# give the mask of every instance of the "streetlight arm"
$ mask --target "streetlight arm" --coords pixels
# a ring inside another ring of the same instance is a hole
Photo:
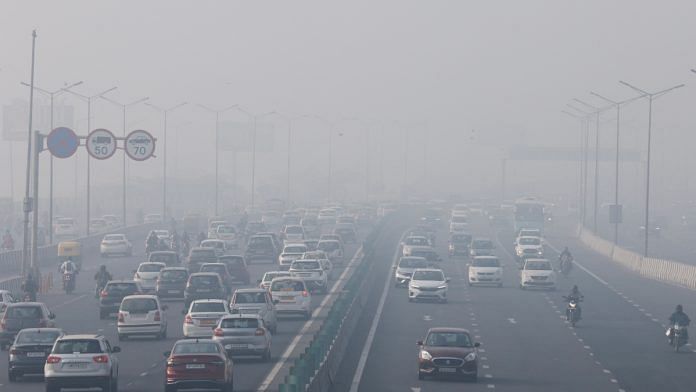
[[[573,117],[577,119],[582,119],[582,117],[575,114],[567,111],[565,110],[561,110],[561,112],[569,116]]]
[[[628,83],[624,81],[620,80],[619,83],[632,89],[639,92],[640,93],[647,96],[651,95],[651,94],[643,90]]]
[[[136,105],[136,104],[144,102],[149,100],[149,97],[145,97],[138,100],[134,101],[133,101],[129,103],[124,105],[124,106],[128,107],[129,106]]]
[[[601,99],[614,105],[618,105],[619,103],[603,96],[597,93],[590,91],[590,94]]]
[[[567,104],[567,106],[583,114],[583,115],[587,115],[592,114],[588,112],[578,108],[577,107],[572,105],[573,104]]]

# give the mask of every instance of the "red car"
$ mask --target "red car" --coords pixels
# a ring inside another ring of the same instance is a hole
[[[233,392],[233,362],[227,355],[222,344],[211,339],[178,340],[171,350],[164,353],[167,358],[166,365],[165,392],[174,392],[180,389],[216,389],[222,392]]]
[[[478,373],[478,351],[479,343],[472,340],[467,329],[441,327],[428,329],[425,341],[418,341],[419,352],[418,357],[418,377],[421,381],[427,376],[443,376],[464,377],[476,382]]]

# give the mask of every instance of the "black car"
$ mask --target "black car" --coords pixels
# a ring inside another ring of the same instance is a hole
[[[160,298],[184,298],[184,292],[189,275],[187,269],[183,267],[167,267],[160,270],[157,280],[156,287],[156,295]]]
[[[217,255],[215,249],[213,248],[196,247],[191,249],[188,258],[187,263],[187,267],[189,271],[193,272],[197,272],[202,264],[207,263],[213,263],[217,262]]]
[[[250,238],[244,255],[245,259],[249,262],[256,259],[273,260],[274,262],[278,254],[277,248],[272,237],[264,235],[255,235]]]
[[[169,266],[176,266],[180,264],[180,261],[178,253],[173,251],[155,251],[150,253],[148,258],[148,262],[161,262]]]
[[[100,294],[99,303],[99,313],[100,319],[104,319],[113,313],[117,313],[124,297],[141,293],[142,291],[138,283],[131,280],[113,280],[108,282]]]
[[[448,252],[450,257],[463,256],[469,256],[469,247],[472,239],[472,235],[464,233],[457,233],[450,236],[448,248]]]
[[[9,350],[8,371],[8,378],[10,382],[16,381],[18,377],[28,374],[32,374],[43,375],[45,361],[55,342],[58,338],[64,335],[63,330],[56,328],[27,328],[21,330],[15,338],[14,342]]]
[[[55,327],[54,322],[55,316],[44,303],[36,302],[20,302],[18,303],[10,303],[7,307],[0,323],[0,348],[4,348],[13,343],[18,332],[26,328],[36,328]]]
[[[185,304],[184,308],[188,308],[193,301],[199,299],[226,299],[226,289],[221,278],[217,273],[209,272],[198,272],[190,275],[184,292],[184,298]]]
[[[340,223],[336,225],[332,233],[339,235],[344,243],[357,243],[357,236],[354,228],[352,224],[342,224]]]

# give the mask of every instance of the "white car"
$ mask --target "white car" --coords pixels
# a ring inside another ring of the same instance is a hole
[[[343,247],[340,241],[336,240],[320,240],[317,246],[317,250],[324,251],[332,262],[342,262],[344,255],[343,251]]]
[[[209,239],[205,240],[200,243],[200,247],[205,248],[213,248],[215,251],[217,257],[221,256],[225,254],[226,252],[226,248],[225,241],[217,239]]]
[[[278,313],[302,314],[306,320],[311,318],[312,312],[311,299],[311,295],[302,279],[290,277],[280,277],[272,280],[270,288],[270,292]]]
[[[416,257],[409,256],[405,257],[401,257],[395,269],[395,287],[399,287],[404,285],[408,285],[409,282],[413,273],[417,269],[424,269],[429,267],[428,263],[426,259],[422,257]]]
[[[465,232],[468,227],[468,221],[467,216],[463,215],[457,215],[451,217],[450,222],[450,233],[456,233]]]
[[[78,231],[76,223],[73,218],[58,218],[54,226],[54,236],[61,238],[72,238],[77,237]]]
[[[277,312],[270,293],[266,290],[259,288],[245,288],[236,290],[230,302],[229,308],[232,314],[242,314],[247,315],[254,314],[259,316],[263,321],[265,327],[273,334],[277,334]]]
[[[144,218],[144,223],[147,224],[157,223],[162,222],[162,215],[160,214],[150,213],[152,214],[146,214]]]
[[[100,253],[102,257],[113,255],[119,255],[132,256],[132,245],[127,238],[125,234],[106,234],[103,238],[100,244]]]
[[[309,260],[299,259],[292,262],[289,271],[292,277],[296,277],[302,279],[310,290],[316,290],[322,293],[326,293],[328,288],[328,277],[324,270],[320,261],[318,260]]]
[[[553,290],[556,288],[556,274],[549,260],[543,259],[527,259],[520,272],[520,289],[533,288],[547,288]]]
[[[133,280],[137,282],[140,286],[143,291],[155,291],[156,287],[157,279],[161,270],[166,267],[166,263],[156,262],[142,262],[136,271],[134,271],[134,276]]]
[[[284,246],[282,253],[278,256],[279,265],[282,269],[289,268],[292,262],[302,257],[303,253],[307,252],[307,247],[302,243],[292,243]]]
[[[0,318],[2,318],[8,305],[15,302],[18,302],[9,290],[0,290]]]
[[[498,258],[494,256],[477,256],[472,261],[468,269],[468,285],[486,284],[497,285],[498,287],[502,287],[502,275],[503,271]]]
[[[536,237],[541,238],[542,234],[540,229],[526,228],[521,228],[518,233],[518,238],[521,237],[525,236],[530,237]]]
[[[538,258],[542,257],[544,252],[543,248],[543,244],[541,238],[537,237],[527,236],[517,237],[514,244],[516,257],[519,259],[526,257],[531,257]]]
[[[237,230],[235,226],[231,225],[221,225],[217,227],[215,237],[217,239],[225,242],[226,248],[239,248],[239,240]]]
[[[183,325],[183,335],[187,338],[211,338],[213,334],[213,330],[223,316],[230,314],[225,300],[219,299],[201,299],[199,300],[194,300],[190,305],[188,310],[185,315]]]
[[[323,209],[319,211],[317,218],[317,222],[320,226],[323,225],[332,225],[336,223],[337,214],[335,209]]]
[[[421,299],[435,300],[443,303],[447,303],[447,295],[449,278],[446,278],[442,270],[430,268],[424,269],[415,269],[411,277],[408,287],[408,296],[409,302]]]
[[[216,239],[217,237],[217,228],[224,225],[227,225],[227,222],[223,220],[214,220],[216,221],[211,221],[208,228],[208,232],[207,237],[210,239]]]
[[[302,226],[298,225],[289,225],[284,228],[283,237],[284,241],[288,243],[297,242],[302,242],[305,238],[304,230]]]
[[[411,256],[411,252],[414,247],[426,247],[430,248],[431,246],[429,239],[423,236],[410,236],[405,238],[402,244],[402,256]]]
[[[160,339],[166,338],[167,334],[167,321],[165,313],[167,309],[167,305],[161,305],[159,299],[156,295],[132,295],[124,297],[119,308],[117,327],[117,331],[119,340],[124,340],[131,336],[138,335],[153,335]]]
[[[276,211],[267,211],[262,214],[261,220],[266,226],[271,227],[278,226],[281,224],[282,220],[282,214]]]
[[[120,222],[119,218],[115,215],[103,215],[102,217],[107,223],[110,228],[114,228],[120,226]]]
[[[290,273],[287,271],[267,271],[263,276],[258,282],[259,283],[259,287],[264,289],[269,290],[271,283],[274,278],[285,277],[290,277]]]
[[[152,230],[152,231],[159,240],[165,240],[165,241],[169,240],[171,236],[169,231],[167,230],[160,229],[156,230]]]

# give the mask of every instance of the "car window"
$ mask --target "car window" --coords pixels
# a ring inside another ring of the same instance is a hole
[[[236,228],[235,228],[232,226],[219,226],[217,229],[217,233],[226,234],[232,234],[236,233]]]
[[[17,318],[18,319],[26,318],[35,319],[42,317],[42,312],[40,306],[12,306],[7,309],[5,317],[13,319]]]
[[[433,281],[444,281],[444,274],[440,271],[415,271],[412,277],[412,280]]]
[[[182,270],[163,270],[160,274],[160,278],[166,280],[177,280],[186,278],[187,274],[186,271]]]
[[[426,260],[422,258],[402,258],[399,263],[399,267],[404,268],[427,268],[428,264]]]
[[[246,328],[259,328],[259,320],[255,318],[225,318],[227,319],[222,319],[220,323],[220,327],[225,329]]]
[[[214,265],[203,265],[200,270],[200,272],[212,272],[217,273],[223,275],[227,272],[224,266]]]
[[[271,291],[304,291],[305,289],[304,283],[300,281],[290,280],[278,280],[273,282],[271,287]]]
[[[519,244],[524,245],[540,245],[540,239],[531,237],[532,238],[524,238],[526,237],[520,238],[519,243]]]
[[[176,256],[173,254],[151,254],[149,260],[149,261],[154,262],[161,262],[166,264],[170,262],[175,259]]]
[[[223,258],[219,258],[219,261],[223,262],[229,266],[230,267],[244,266],[243,265],[245,260],[241,257],[225,257]]]
[[[122,301],[120,309],[127,312],[134,313],[146,313],[150,311],[153,311],[158,309],[156,300],[152,298],[127,298]]]
[[[473,264],[473,266],[478,267],[500,267],[500,264],[498,259],[474,259]]]
[[[251,246],[268,246],[272,244],[272,242],[271,238],[265,237],[252,237],[249,242],[250,247]]]
[[[125,240],[125,237],[122,235],[106,235],[104,238],[104,240],[111,241]]]
[[[190,279],[190,284],[196,286],[218,286],[219,282],[218,278],[216,276],[202,275],[200,276],[192,276]]]
[[[163,268],[165,268],[160,264],[141,264],[139,267],[138,272],[158,272]]]
[[[303,230],[301,227],[297,226],[291,226],[286,228],[286,233],[291,234],[300,234],[304,231]]]
[[[38,344],[53,344],[60,335],[59,331],[33,330],[24,330],[19,332],[16,339],[16,343],[21,344],[27,344],[31,343]]]
[[[284,248],[284,253],[303,253],[307,250],[305,246],[288,246]]]
[[[268,282],[266,281],[271,281],[275,278],[277,277],[290,276],[290,274],[288,273],[266,273],[264,276],[263,281]]]
[[[219,345],[214,343],[200,342],[180,342],[175,345],[172,351],[173,354],[203,354],[220,353]]]
[[[477,249],[492,249],[493,245],[492,241],[488,240],[474,240],[473,243],[473,247]]]
[[[339,243],[334,241],[324,241],[318,243],[317,248],[319,250],[330,252],[336,250],[338,250],[340,247]]]
[[[119,282],[117,283],[108,283],[105,289],[108,293],[123,293],[128,294],[137,292],[137,285],[134,283]]]
[[[551,266],[549,262],[547,261],[528,261],[525,266],[525,270],[551,270]]]
[[[411,238],[407,238],[406,243],[407,245],[418,246],[426,246],[428,245],[428,241],[424,238],[418,237],[409,237]]]
[[[291,268],[295,270],[305,270],[320,269],[321,267],[318,261],[296,261],[292,263]]]
[[[461,333],[457,332],[453,333],[435,332],[429,334],[426,340],[426,346],[445,347],[472,347],[470,336],[466,333]]]
[[[213,249],[195,249],[191,251],[191,256],[198,257],[215,257],[215,254]]]
[[[92,339],[70,339],[66,340],[60,340],[55,345],[52,352],[55,354],[71,354],[75,353],[86,354],[102,353],[103,352],[98,340]]]
[[[236,292],[235,297],[234,303],[237,304],[262,303],[266,302],[265,292]]]
[[[191,312],[226,312],[226,308],[224,303],[216,302],[194,302],[190,311]]]

